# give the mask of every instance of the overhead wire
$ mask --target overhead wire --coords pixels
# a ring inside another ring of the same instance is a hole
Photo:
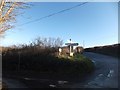
[[[39,21],[46,18],[51,17],[58,14],[68,11],[72,9],[83,5],[89,2],[83,2],[85,3],[81,3],[75,6],[65,9],[62,10],[48,15],[42,17],[31,21],[29,21],[20,25],[17,26],[23,26],[27,24]]]

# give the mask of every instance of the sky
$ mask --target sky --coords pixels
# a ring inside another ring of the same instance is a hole
[[[84,46],[85,48],[89,47],[98,46],[109,45],[118,43],[118,3],[116,2],[90,2],[83,5],[61,13],[33,22],[35,20],[48,15],[55,13],[68,8],[73,7],[77,5],[83,3],[81,2],[32,2],[27,4],[32,4],[29,8],[19,11],[24,13],[17,16],[16,19],[16,23],[13,23],[15,26],[16,27],[6,32],[5,36],[2,40],[2,45],[5,46],[23,44],[27,44],[33,41],[35,38],[40,37],[52,37],[56,38],[58,37],[62,39],[64,43],[68,42],[69,39],[72,39],[72,42],[76,42],[79,43],[80,46]],[[26,23],[30,21],[33,21],[30,23]]]

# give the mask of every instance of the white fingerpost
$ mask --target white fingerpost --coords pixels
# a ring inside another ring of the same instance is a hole
[[[61,47],[60,49],[59,47],[59,57],[61,55],[62,51]]]
[[[71,39],[70,38],[70,43],[65,43],[65,45],[68,45],[69,49],[69,55],[72,56],[73,56],[73,52],[74,54],[73,49],[74,46],[78,46],[78,43],[72,43]]]

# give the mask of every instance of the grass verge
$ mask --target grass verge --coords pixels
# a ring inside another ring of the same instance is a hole
[[[7,59],[8,57],[7,58],[3,58],[3,68],[4,70],[2,71],[10,71],[21,72],[22,74],[22,70],[24,73],[24,71],[29,72],[29,71],[40,73],[44,73],[51,74],[56,75],[54,74],[61,75],[80,75],[92,72],[94,68],[94,66],[93,62],[89,59],[85,57],[81,54],[77,54],[73,57],[69,58],[60,58],[52,56],[46,55],[48,56],[44,55],[40,55],[26,56],[21,56],[20,60],[19,69],[18,66],[19,60],[16,58],[17,59],[12,59],[16,57],[14,57],[15,56],[9,57],[9,60]]]

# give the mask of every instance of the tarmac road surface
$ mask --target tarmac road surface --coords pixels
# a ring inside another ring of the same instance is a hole
[[[89,76],[86,80],[81,83],[77,83],[71,86],[71,88],[82,88],[80,87],[85,88],[118,88],[118,77],[120,77],[118,74],[119,71],[118,70],[118,58],[113,57],[105,55],[95,53],[89,52],[85,52],[84,55],[92,60],[95,64],[96,69],[95,69],[94,73]]]

